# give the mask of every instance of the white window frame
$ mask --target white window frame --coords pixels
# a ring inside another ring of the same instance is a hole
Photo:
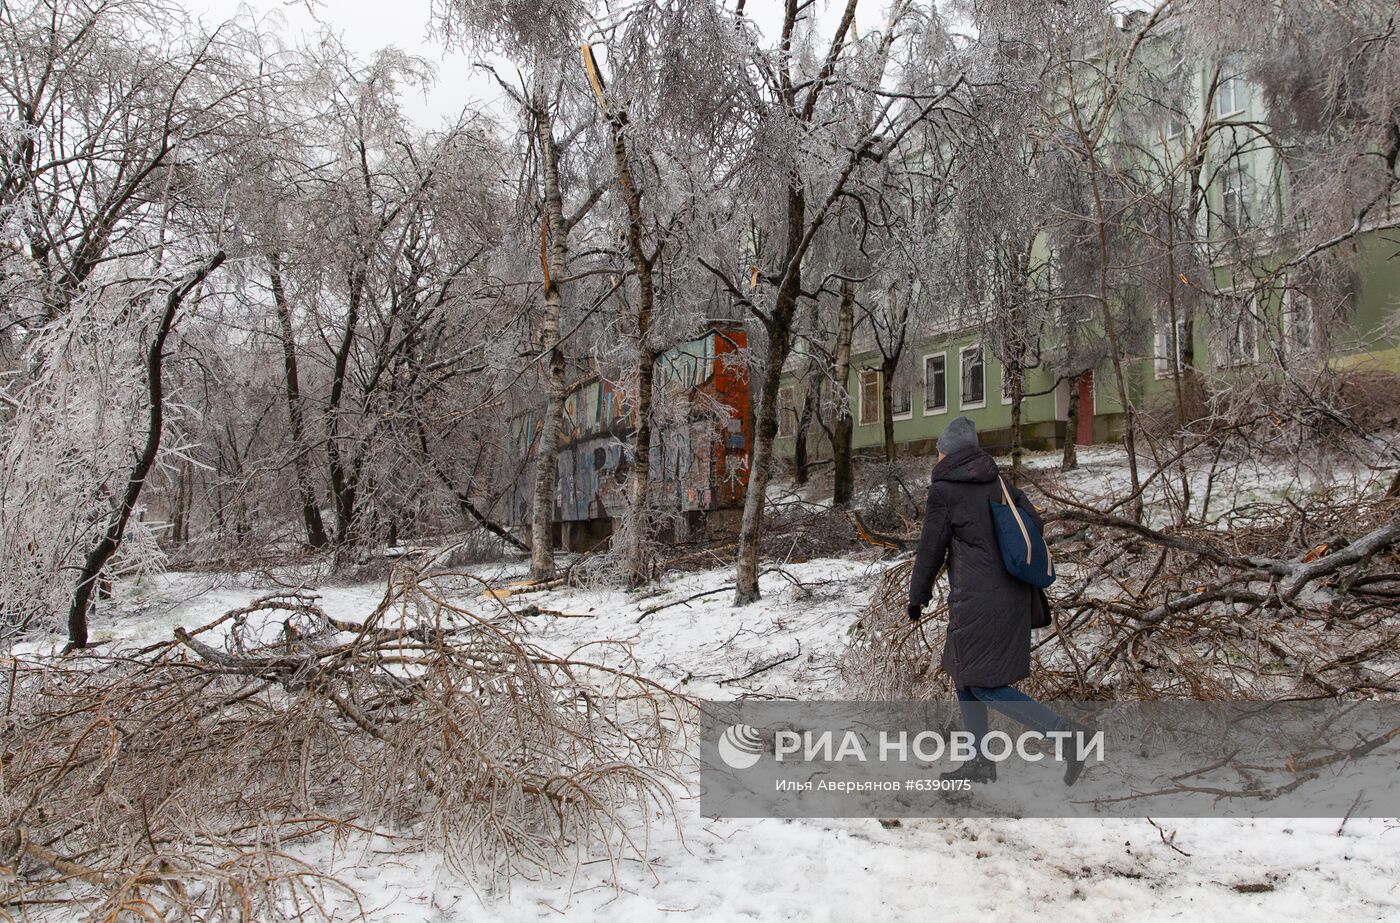
[[[902,421],[911,420],[914,416],[912,393],[912,387],[904,389],[902,393],[907,396],[909,403],[909,407],[908,411],[898,412],[893,409],[897,406],[901,391],[895,384],[892,391],[892,410],[891,419],[894,421]]]
[[[960,410],[966,410],[983,408],[987,406],[986,393],[986,353],[981,342],[959,347],[959,406]],[[980,401],[968,402],[963,371],[965,366],[965,356],[973,352],[980,353],[982,396]]]
[[[921,378],[923,385],[923,415],[928,417],[947,413],[949,408],[948,393],[948,350],[939,351],[925,354],[921,357]],[[927,402],[928,388],[928,359],[942,357],[943,363],[942,373],[943,377],[943,402],[941,406],[930,407]]]
[[[1252,178],[1245,165],[1236,159],[1229,163],[1221,174],[1220,187],[1220,218],[1227,229],[1234,231],[1248,230],[1252,223],[1249,193],[1251,188]],[[1232,196],[1237,200],[1236,214],[1232,218],[1227,204]]]
[[[1172,350],[1172,343],[1168,342],[1169,334],[1173,333],[1170,314],[1160,313],[1154,329],[1154,378],[1160,380],[1173,377],[1173,370],[1181,374],[1188,370],[1184,358],[1185,348],[1184,337],[1187,318],[1178,315],[1175,326],[1175,351]]]
[[[1161,137],[1164,144],[1175,142],[1179,140],[1185,135],[1186,129],[1185,119],[1174,112],[1169,112],[1162,122]]]
[[[1238,66],[1236,62],[1226,61],[1221,64],[1222,75],[1215,100],[1216,116],[1221,119],[1226,119],[1245,113],[1245,81],[1242,74],[1235,72]],[[1227,87],[1229,92],[1229,100],[1232,108],[1226,110],[1225,105]]]
[[[877,369],[862,368],[857,371],[857,410],[856,425],[862,426],[879,424],[882,420],[881,414],[882,410],[881,402],[878,398],[881,392],[881,372]],[[865,378],[867,374],[875,377],[877,398],[874,404],[874,411],[873,416],[870,420],[865,419],[866,404],[865,399]]]
[[[1217,366],[1221,369],[1244,368],[1258,363],[1260,330],[1256,304],[1257,294],[1238,295],[1236,287],[1222,292],[1225,297],[1232,300],[1241,299],[1246,303],[1234,314],[1234,318],[1241,319],[1248,316],[1247,322],[1252,333],[1250,340],[1250,348],[1246,357],[1235,362],[1229,354],[1229,343],[1238,343],[1240,325],[1235,324],[1226,336],[1220,336],[1219,343],[1223,348],[1217,356]]]
[[[999,363],[1001,371],[1000,374],[1000,401],[1002,405],[1009,405],[1013,402],[1010,387],[1010,379],[1007,373],[1009,368],[1008,364],[1003,361]]]

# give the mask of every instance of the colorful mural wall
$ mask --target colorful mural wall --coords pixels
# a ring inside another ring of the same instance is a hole
[[[663,421],[654,432],[648,467],[655,498],[676,510],[707,511],[740,506],[748,482],[749,396],[746,371],[724,358],[747,345],[745,331],[718,327],[665,353],[658,361],[654,402],[665,412],[678,406],[687,409],[678,420]],[[619,516],[625,508],[627,485],[635,459],[633,450],[634,414],[615,384],[594,376],[575,383],[565,401],[558,456],[554,513],[555,522],[577,522]],[[511,524],[528,522],[540,423],[537,412],[516,417],[510,429],[522,472],[511,495]]]

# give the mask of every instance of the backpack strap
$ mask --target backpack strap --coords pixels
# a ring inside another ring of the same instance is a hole
[[[1018,508],[1013,499],[1010,495],[1004,478],[998,475],[998,480],[1004,500],[1010,508],[1022,534],[1027,552],[1026,561],[1028,565],[1032,562],[1033,548],[1026,525]]]

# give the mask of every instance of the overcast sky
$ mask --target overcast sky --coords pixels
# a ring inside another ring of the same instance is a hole
[[[366,60],[379,49],[390,45],[431,61],[439,73],[437,83],[426,95],[415,87],[406,91],[401,101],[406,113],[430,129],[468,106],[485,108],[500,115],[507,115],[498,86],[473,65],[481,56],[445,50],[441,43],[428,35],[431,0],[313,0],[309,5],[307,0],[180,0],[192,14],[210,26],[234,16],[241,7],[247,7],[260,17],[268,16],[285,24],[285,37],[293,43],[327,28],[340,35],[347,48]],[[745,11],[766,35],[778,30],[782,6],[781,0],[749,0]],[[865,4],[855,23],[859,32],[879,27],[885,0]],[[820,18],[835,20],[839,13],[834,0],[818,0]]]
[[[296,44],[326,28],[340,35],[348,49],[366,60],[379,49],[390,45],[430,60],[439,73],[436,85],[425,95],[415,87],[407,91],[401,100],[406,112],[426,127],[436,127],[441,121],[469,105],[498,106],[500,93],[492,81],[471,65],[476,58],[460,52],[447,52],[440,43],[428,36],[430,0],[325,0],[310,6],[305,2],[277,0],[180,0],[192,14],[210,26],[234,16],[244,6],[260,17],[271,16],[270,23],[281,20],[285,25],[285,39]]]

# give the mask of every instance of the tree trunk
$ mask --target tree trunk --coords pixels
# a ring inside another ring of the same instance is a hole
[[[138,502],[147,477],[156,460],[161,443],[163,424],[163,388],[162,371],[166,339],[173,328],[178,310],[187,295],[224,262],[225,254],[221,250],[167,295],[165,308],[146,357],[149,410],[146,435],[143,446],[130,473],[120,505],[112,512],[107,529],[85,558],[73,594],[68,615],[68,641],[64,652],[85,648],[88,640],[88,614],[92,597],[104,569],[119,549],[129,522]]]
[[[1110,355],[1116,387],[1124,417],[1123,441],[1127,456],[1133,500],[1131,504],[1134,521],[1140,523],[1143,513],[1143,504],[1140,491],[1141,484],[1136,455],[1135,408],[1128,390],[1122,366],[1122,354],[1116,324],[1108,297],[1108,268],[1109,252],[1107,236],[1107,219],[1098,177],[1096,157],[1091,153],[1088,159],[1094,202],[1098,252],[1098,279],[1097,294],[1110,349]]]
[[[1022,424],[1022,405],[1024,397],[1024,367],[1022,358],[1013,359],[1008,372],[1011,388],[1011,466],[1013,473],[1018,475],[1022,466],[1024,451]]]
[[[189,459],[180,461],[175,489],[175,502],[171,517],[172,523],[172,542],[177,545],[182,545],[188,541],[188,529],[189,507],[192,495],[191,486],[192,474]]]
[[[631,492],[631,511],[634,518],[626,552],[627,582],[632,587],[642,586],[649,577],[645,551],[649,536],[649,465],[652,434],[651,417],[656,355],[649,340],[654,306],[654,282],[651,260],[644,251],[642,243],[642,192],[636,184],[628,159],[624,135],[625,115],[612,113],[608,118],[611,130],[617,179],[627,208],[628,220],[626,235],[629,253],[638,284],[637,335],[636,355],[638,380],[635,407],[636,421]],[[600,94],[598,103],[605,105]]]
[[[805,195],[799,178],[793,177],[788,188],[785,272],[777,290],[772,311],[765,322],[768,338],[764,371],[755,413],[754,437],[750,460],[750,471],[737,548],[735,605],[746,605],[759,599],[758,570],[767,488],[771,477],[773,444],[777,431],[776,406],[781,375],[791,348],[791,332],[802,281],[802,263],[805,252],[804,232],[806,209]]]
[[[650,452],[652,439],[651,414],[653,393],[655,357],[644,347],[639,348],[638,365],[638,390],[636,402],[635,461],[632,472],[631,499],[631,511],[635,518],[629,539],[627,554],[627,584],[634,588],[644,585],[650,576],[646,555],[646,547],[650,536],[649,495]]]
[[[290,312],[283,283],[279,255],[274,252],[269,257],[270,284],[279,321],[290,429],[293,446],[293,469],[302,508],[302,515],[307,545],[313,549],[324,549],[329,543],[312,482],[310,470],[309,446],[306,439],[303,402],[299,382],[298,363]]]
[[[1067,471],[1077,469],[1077,455],[1076,446],[1081,413],[1080,388],[1085,372],[1076,377],[1070,383],[1067,411],[1066,434],[1061,465],[1061,469]]]
[[[327,437],[326,450],[336,521],[335,543],[339,552],[354,544],[358,538],[357,521],[357,479],[346,463],[341,445],[340,408],[347,380],[349,359],[356,339],[359,312],[363,295],[365,270],[361,267],[351,272],[347,314],[341,340],[335,352],[333,374],[327,407]]]
[[[1179,459],[1179,481],[1181,496],[1177,521],[1178,526],[1184,525],[1189,517],[1192,500],[1189,468],[1186,460],[1185,437],[1188,420],[1188,411],[1183,352],[1183,346],[1178,335],[1179,310],[1176,297],[1178,280],[1175,255],[1175,224],[1171,208],[1173,200],[1169,191],[1166,240],[1167,272],[1168,328],[1169,368],[1171,372],[1177,409],[1177,429],[1175,441]]]
[[[755,436],[750,459],[750,469],[737,551],[735,605],[746,605],[758,599],[759,545],[761,541],[766,490],[771,477],[773,443],[777,432],[776,406],[781,374],[789,352],[791,323],[796,291],[789,293],[780,290],[768,329],[768,347],[755,418],[756,422]]]
[[[547,100],[538,92],[534,98],[537,141],[540,151],[545,218],[542,230],[541,259],[544,282],[545,313],[542,322],[542,348],[547,351],[546,374],[546,407],[541,423],[531,521],[531,577],[536,580],[552,579],[555,573],[552,532],[555,483],[560,430],[566,393],[565,361],[560,340],[560,327],[563,310],[562,278],[566,270],[567,257],[562,195],[558,167],[558,149],[555,143]]]
[[[895,461],[897,451],[894,433],[893,406],[893,382],[897,365],[897,357],[884,357],[882,361],[881,374],[881,387],[882,425],[885,460],[888,465]]]
[[[853,465],[853,425],[848,388],[854,320],[854,283],[847,279],[842,279],[838,318],[837,339],[834,358],[833,377],[838,399],[834,402],[833,441],[834,491],[833,502],[836,506],[849,507],[852,501],[854,484]]]
[[[811,461],[809,454],[809,433],[814,419],[818,412],[820,393],[820,384],[823,378],[823,371],[818,351],[810,351],[801,384],[802,390],[802,401],[795,425],[793,456],[793,472],[794,484],[799,487],[806,485],[810,479]],[[811,309],[813,329],[817,327],[819,304],[814,299]]]
[[[816,361],[814,358],[810,365],[805,387],[802,407],[797,419],[794,440],[794,452],[793,461],[795,486],[807,485],[810,475],[810,463],[808,453],[808,433],[815,414],[818,389],[816,382],[820,380],[816,375]]]
[[[768,335],[766,361],[755,420],[755,436],[750,459],[750,473],[737,548],[735,605],[745,605],[759,599],[758,569],[767,487],[771,476],[773,443],[777,430],[776,410],[778,385],[791,347],[791,334],[797,302],[802,289],[803,264],[810,245],[829,208],[841,194],[860,159],[858,152],[830,189],[814,223],[808,227],[806,191],[801,173],[794,170],[787,179],[786,223],[782,270],[771,314],[759,315]],[[786,111],[797,115],[802,124],[811,124],[823,79],[808,91],[805,103],[799,110],[788,61],[782,62],[779,87]],[[854,23],[856,0],[847,0],[828,59],[828,72],[842,48],[847,33]],[[797,0],[789,0],[785,8],[782,36],[785,57],[790,49],[800,9]],[[868,151],[869,140],[858,150]]]

